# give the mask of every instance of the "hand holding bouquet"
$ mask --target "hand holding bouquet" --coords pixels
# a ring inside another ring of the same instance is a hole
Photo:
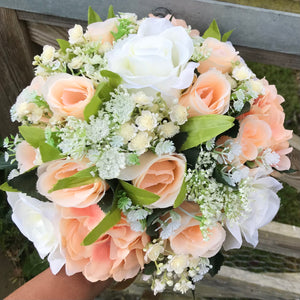
[[[281,104],[284,100],[265,79],[258,79],[227,40],[229,33],[221,35],[215,21],[202,36],[183,21],[168,15],[162,19],[151,16],[138,21],[136,14],[122,13],[116,16],[110,7],[108,18],[105,22],[90,8],[89,13],[89,24],[86,31],[79,25],[69,30],[69,41],[58,40],[60,49],[44,46],[42,54],[34,59],[36,76],[28,87],[23,90],[11,110],[12,120],[20,122],[20,134],[12,140],[6,139],[7,159],[17,160],[18,168],[11,173],[8,182],[0,187],[8,193],[8,200],[13,210],[12,218],[24,235],[31,240],[42,258],[47,257],[54,275],[65,265],[68,276],[80,272],[90,281],[105,280],[109,278],[119,281],[135,277],[142,269],[144,280],[150,280],[154,293],[162,292],[168,285],[183,293],[195,288],[195,283],[208,272],[214,273],[218,267],[215,257],[223,246],[225,250],[241,247],[243,238],[254,246],[258,243],[258,228],[270,222],[278,210],[280,201],[276,193],[282,185],[270,175],[273,169],[286,170],[291,167],[287,154],[291,151],[288,141],[293,133],[283,128],[284,114]]]

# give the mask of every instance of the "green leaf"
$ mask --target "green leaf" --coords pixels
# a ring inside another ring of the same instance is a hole
[[[212,269],[210,269],[209,273],[212,277],[216,275],[220,269],[223,264],[224,260],[224,257],[221,252],[218,252],[216,255],[210,258],[209,259],[211,266],[212,264]]]
[[[108,78],[109,80],[110,85],[115,89],[116,88],[121,84],[122,80],[122,79],[118,74],[108,70],[101,70],[100,73],[102,76]]]
[[[98,86],[96,90],[94,95],[91,100],[87,105],[84,110],[84,117],[86,121],[89,121],[89,118],[93,115],[97,115],[98,111],[101,107],[103,102],[110,100],[110,93],[114,91],[115,88],[121,83],[122,79],[119,75],[113,72],[107,70],[103,70],[99,73],[104,77],[106,77],[110,80],[107,82],[101,82]]]
[[[144,265],[144,269],[143,269],[142,273],[146,275],[152,275],[157,269],[155,264],[154,261],[152,261],[149,263]]]
[[[51,192],[63,189],[77,187],[94,183],[95,181],[99,179],[99,177],[95,177],[90,173],[96,171],[96,168],[97,167],[93,166],[86,169],[80,171],[73,175],[69,177],[64,178],[58,181],[48,192],[51,193]]]
[[[231,30],[225,33],[224,34],[222,38],[222,42],[226,42],[231,35],[233,31],[234,30]]]
[[[189,118],[187,122],[181,126],[181,132],[187,132],[188,136],[181,148],[181,151],[194,147],[213,138],[229,129],[234,125],[233,123],[235,119],[233,117],[221,115],[216,115],[210,114],[212,115],[206,115],[193,117]]]
[[[18,190],[11,187],[8,183],[9,182],[7,182],[3,183],[0,187],[0,190],[7,192],[19,192]]]
[[[63,39],[56,39],[57,42],[60,47],[60,48],[64,54],[65,52],[66,54],[66,49],[71,47],[70,43],[67,41]]]
[[[188,135],[186,132],[179,132],[179,133],[172,137],[172,140],[175,146],[176,150],[176,152],[180,152],[180,150],[182,146],[187,139]]]
[[[89,118],[93,115],[97,115],[98,111],[101,107],[104,101],[108,101],[110,98],[110,92],[113,92],[114,88],[107,82],[101,82],[98,86],[96,90],[94,95],[91,100],[87,105],[84,110],[84,117],[86,121],[89,121]]]
[[[221,40],[221,34],[219,28],[215,19],[213,19],[213,20],[209,27],[204,33],[202,37],[206,39],[206,38],[211,37],[215,38],[219,40]]]
[[[239,132],[240,125],[238,120],[236,118],[234,121],[234,126],[232,127],[228,130],[222,133],[222,135],[224,135],[234,138],[236,138]]]
[[[93,10],[91,6],[89,6],[88,13],[88,25],[89,25],[96,22],[102,22],[102,20],[98,14]]]
[[[110,5],[108,11],[107,19],[113,18],[117,16],[114,14],[114,12],[113,7],[114,6]]]
[[[46,143],[41,143],[39,147],[40,152],[41,156],[43,162],[46,162],[59,159],[62,158],[62,153],[56,148]]]
[[[182,204],[185,199],[186,195],[186,183],[184,179],[179,193],[174,203],[173,207],[176,208]]]
[[[7,181],[7,184],[18,191],[24,193],[29,196],[42,201],[49,201],[47,198],[37,192],[36,185],[36,183],[38,179],[37,173],[37,169],[36,167],[32,169],[19,175],[10,180]]]
[[[133,185],[121,180],[119,180],[120,183],[126,192],[128,196],[132,201],[134,205],[144,206],[145,205],[149,205],[159,200],[160,196],[157,195],[146,190],[138,188],[134,186]]]
[[[41,143],[45,142],[45,136],[44,131],[42,128],[31,126],[19,126],[19,130],[21,134],[28,143],[35,148],[38,148]]]
[[[168,208],[158,209],[153,209],[153,213],[147,217],[146,222],[146,232],[150,237],[154,238],[158,238],[159,234],[160,233],[156,230],[157,226],[157,221],[159,218],[160,217],[169,212],[171,209],[169,206]]]
[[[7,162],[5,159],[5,157],[3,153],[1,153],[0,156],[0,170],[10,170],[14,168],[17,168],[17,162],[11,163],[11,162],[10,158]]]
[[[196,164],[199,156],[200,151],[200,147],[195,147],[188,149],[182,152],[186,158],[187,162],[187,165],[189,169],[195,169]]]
[[[119,222],[121,218],[121,211],[116,205],[116,201],[114,200],[115,202],[111,210],[95,228],[85,237],[82,243],[82,245],[87,246],[92,244],[97,241],[98,238],[108,230]]]
[[[132,22],[130,20],[126,19],[121,19],[120,18],[119,23],[117,26],[117,32],[115,32],[111,31],[110,33],[112,34],[116,41],[124,36],[129,34]]]
[[[234,189],[237,189],[236,185],[232,185],[232,184],[229,178],[225,172],[224,174],[223,168],[227,165],[219,164],[214,168],[213,175],[213,176],[216,180],[218,182],[231,187]]]

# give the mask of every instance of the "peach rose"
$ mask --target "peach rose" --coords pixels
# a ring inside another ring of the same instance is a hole
[[[108,189],[108,185],[104,181],[99,178],[93,183],[77,187],[61,189],[50,193],[48,191],[61,179],[69,177],[88,167],[87,163],[83,161],[67,160],[57,160],[41,165],[38,169],[38,174],[37,189],[39,193],[45,196],[50,200],[63,207],[77,207],[82,208],[99,202],[104,195],[106,190]]]
[[[100,41],[100,39],[102,43],[106,43],[106,42],[112,45],[114,40],[115,40],[111,32],[118,32],[117,28],[116,23],[117,25],[117,18],[111,18],[109,19],[108,19],[103,22],[96,22],[89,25],[88,25],[86,34],[86,38],[90,41]]]
[[[204,41],[203,46],[211,50],[211,54],[206,60],[202,61],[197,69],[201,74],[208,71],[210,68],[215,68],[223,73],[230,72],[232,71],[232,63],[239,60],[238,54],[232,45],[228,42],[223,42],[211,37],[209,37]]]
[[[273,145],[275,146],[271,146],[271,149],[276,152],[279,156],[279,162],[275,165],[271,166],[273,167],[280,171],[289,170],[291,166],[291,162],[289,158],[288,159],[287,154],[291,153],[293,149],[292,147],[289,147],[289,143],[288,141]]]
[[[188,28],[188,26],[185,20],[181,19],[177,19],[173,16],[171,14],[167,14],[164,18],[168,20],[172,23],[172,25],[176,26],[180,26],[184,28]],[[194,29],[192,29],[189,34],[192,37],[196,37],[200,35],[200,32],[198,30]],[[153,14],[149,14],[149,17],[152,18],[161,18],[153,15]]]
[[[215,255],[220,249],[225,239],[225,231],[222,226],[218,223],[213,227],[209,229],[209,240],[205,241],[202,234],[198,221],[186,213],[194,215],[201,215],[199,210],[199,206],[195,203],[188,202],[184,202],[180,207],[174,210],[181,216],[181,225],[179,229],[175,231],[173,235],[169,239],[171,249],[173,250],[175,254],[182,254],[186,255],[190,254],[195,257],[211,257]],[[188,213],[183,212],[185,211]]]
[[[16,159],[18,163],[18,167],[21,173],[25,172],[32,168],[36,165],[39,164],[40,157],[38,151],[28,143],[25,141],[20,142],[16,147]]]
[[[66,271],[69,276],[77,272],[82,272],[89,281],[94,282],[99,280],[103,281],[111,277],[116,281],[120,281],[134,277],[144,265],[143,253],[143,249],[150,240],[149,236],[144,233],[132,231],[129,225],[123,217],[119,223],[110,229],[97,240],[94,244],[87,246],[81,246],[82,241],[89,232],[102,220],[105,215],[101,210],[98,205],[94,205],[84,208],[62,208],[62,214],[63,218],[60,224],[62,240],[62,246],[64,250],[66,258]]]
[[[257,116],[253,115],[249,115],[240,122],[240,127],[238,135],[237,140],[240,144],[242,148],[241,160],[245,162],[245,161],[250,160],[248,161],[255,160],[260,150],[267,148],[270,144],[272,133],[271,129],[267,122],[260,120]]]
[[[179,100],[179,104],[184,106],[188,108],[189,117],[211,114],[224,114],[228,111],[230,100],[231,87],[229,82],[224,75],[220,72],[216,70],[210,70],[205,73],[199,76],[192,86],[183,94]]]
[[[264,86],[265,90],[265,94],[257,98],[254,102],[249,112],[241,116],[240,119],[241,119],[249,115],[254,115],[260,120],[266,122],[269,126],[271,130],[272,134],[271,138],[269,142],[269,147],[274,151],[280,156],[280,162],[274,167],[280,170],[285,170],[289,169],[290,165],[289,158],[285,155],[292,151],[292,148],[289,148],[289,144],[287,141],[292,138],[292,131],[284,129],[284,123],[285,115],[281,103],[284,102],[284,98],[278,94],[275,85],[269,85],[267,80],[263,79],[262,82]]]
[[[284,102],[284,98],[277,94],[276,86],[268,84],[267,80],[262,80],[265,90],[265,94],[257,98],[251,108],[250,112],[247,114],[253,114],[257,116],[261,120],[263,120],[268,123],[272,131],[272,145],[284,142],[292,138],[292,131],[284,129],[284,123],[285,115],[281,103]]]
[[[83,112],[85,107],[90,101],[94,94],[94,89],[92,81],[84,77],[80,76],[74,76],[64,73],[50,76],[47,80],[43,88],[43,95],[53,113],[59,116],[73,116],[82,119],[84,118]]]
[[[132,180],[133,185],[139,188],[147,190],[160,196],[159,200],[148,206],[152,208],[165,208],[173,205],[180,191],[184,177],[186,166],[186,161],[184,155],[175,154],[158,156],[151,152],[147,152],[140,156],[140,165],[136,165],[122,170],[119,176],[120,179],[127,180]]]

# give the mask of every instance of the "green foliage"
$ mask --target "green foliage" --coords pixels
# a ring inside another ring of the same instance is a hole
[[[38,148],[40,144],[41,143],[45,142],[45,134],[43,129],[38,127],[30,126],[19,126],[19,130],[24,139],[32,146],[35,148]]]
[[[111,33],[115,39],[116,41],[124,36],[129,34],[130,32],[129,24],[130,26],[131,24],[130,20],[126,19],[121,19],[120,18],[119,23],[117,26],[117,32],[112,32],[111,30]]]
[[[108,77],[108,82],[102,82],[98,85],[94,95],[91,100],[87,105],[84,110],[84,117],[86,121],[89,121],[89,118],[93,115],[97,115],[98,111],[101,107],[103,102],[110,100],[110,93],[114,91],[115,88],[120,84],[122,80],[120,76],[117,74],[113,72],[107,70],[103,70],[99,73],[104,77]]]
[[[91,173],[95,172],[97,169],[93,166],[86,169],[80,171],[73,175],[69,177],[64,178],[58,181],[49,191],[49,193],[59,190],[69,188],[77,187],[94,183],[95,181],[99,180],[99,177],[95,176],[94,177]]]
[[[159,200],[160,196],[157,195],[146,190],[138,188],[124,181],[120,180],[120,183],[123,188],[126,192],[128,196],[132,201],[134,205],[144,206],[145,205],[149,205]]]
[[[155,264],[152,260],[151,262],[145,265],[143,270],[143,274],[148,275],[152,275],[157,269]]]
[[[108,19],[116,17],[115,13],[114,15],[114,10],[112,5],[110,5],[108,11],[107,19]]]
[[[88,25],[89,25],[96,22],[102,22],[102,20],[98,14],[93,10],[91,6],[89,6],[88,13]]]
[[[218,182],[231,187],[234,189],[237,189],[237,187],[236,185],[232,185],[230,180],[229,179],[228,174],[223,171],[223,167],[226,167],[226,165],[219,164],[214,168],[213,175],[213,176],[216,180]]]
[[[215,19],[213,19],[213,20],[209,27],[204,33],[202,37],[206,39],[206,38],[211,37],[215,38],[223,42],[226,42],[231,35],[233,31],[234,30],[227,31],[229,32],[224,33],[223,37],[221,39],[221,34],[217,23]]]
[[[174,203],[174,206],[172,207],[176,208],[182,204],[185,199],[186,195],[186,183],[184,179],[179,193]]]
[[[60,151],[56,148],[50,145],[45,142],[39,145],[39,148],[41,156],[43,162],[48,162],[54,160],[56,160],[62,158],[62,155]]]
[[[36,183],[38,179],[37,173],[37,169],[33,168],[28,171],[21,174],[7,181],[8,186],[9,186],[16,190],[26,194],[27,195],[42,201],[48,201],[48,199],[42,195],[38,193],[37,189],[36,188]],[[7,186],[5,185],[1,185],[1,189],[5,191],[6,191],[5,187]]]
[[[199,156],[200,151],[200,147],[195,147],[188,149],[182,152],[185,156],[187,161],[187,167],[190,169],[195,169],[196,164]]]
[[[115,196],[114,202],[110,211],[96,227],[85,237],[82,243],[83,246],[87,246],[92,244],[97,241],[98,238],[108,230],[119,222],[121,218],[121,211],[117,206],[117,199]]]
[[[60,48],[63,53],[66,53],[66,49],[70,48],[71,46],[69,42],[63,39],[56,39],[57,42]]]
[[[225,42],[229,39],[229,38],[231,35],[233,31],[234,30],[231,30],[229,31],[223,34],[225,35],[222,36],[222,40],[220,41]]]
[[[221,34],[219,28],[215,19],[214,18],[212,22],[206,31],[204,33],[202,37],[206,39],[206,38],[211,37],[215,38],[219,40],[221,40]]]
[[[146,222],[146,232],[149,236],[153,238],[157,238],[159,235],[158,231],[156,231],[157,226],[159,217],[160,217],[167,213],[171,210],[170,206],[169,208],[159,209],[153,209],[153,213],[147,217]]]
[[[213,138],[229,129],[233,126],[234,118],[229,116],[221,115],[205,115],[199,116],[189,118],[187,122],[181,126],[181,132],[187,132],[188,136],[181,148],[182,151],[199,145]]]

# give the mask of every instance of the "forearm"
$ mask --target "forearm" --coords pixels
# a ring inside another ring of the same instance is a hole
[[[64,269],[60,271],[57,275],[53,275],[49,268],[22,286],[3,300],[38,300],[36,299],[45,300],[86,300],[93,299],[112,283],[112,280],[108,280],[103,282],[99,281],[94,283],[90,282],[80,273],[78,273],[72,276],[67,276]]]

